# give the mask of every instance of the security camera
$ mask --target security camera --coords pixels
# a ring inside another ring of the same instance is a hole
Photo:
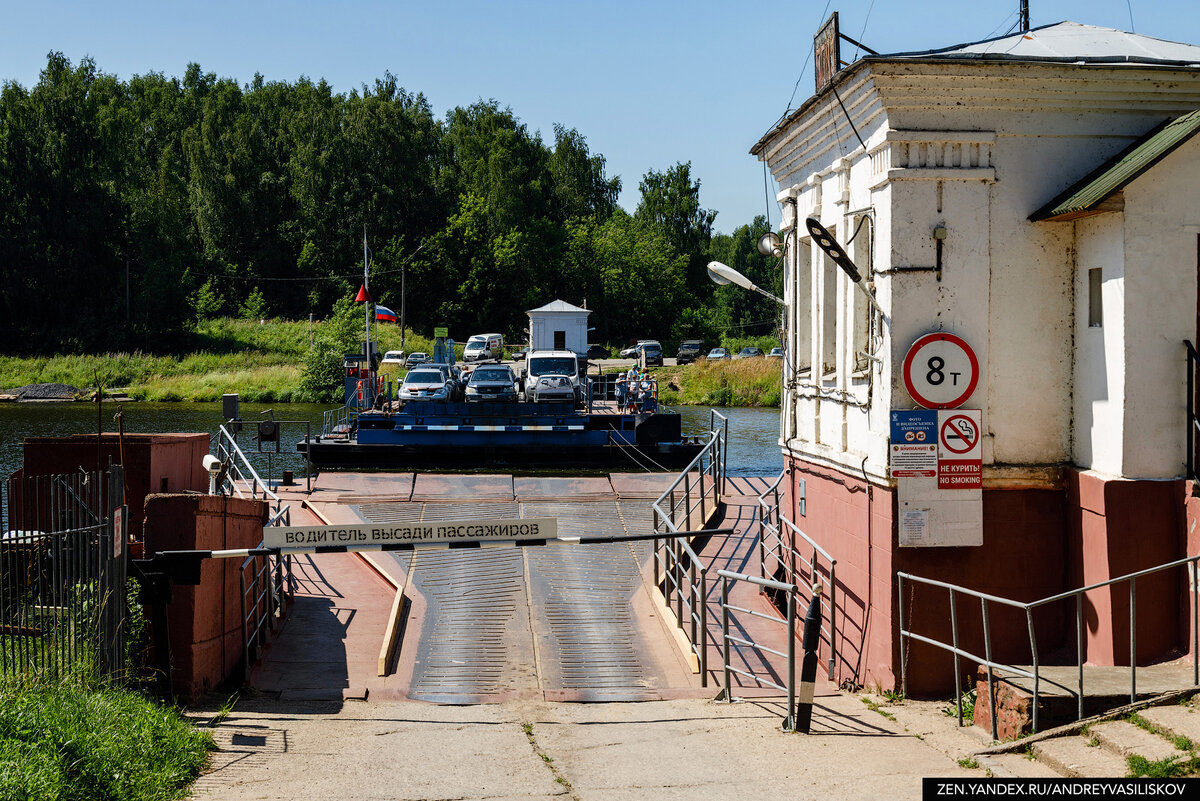
[[[205,470],[211,474],[215,474],[219,472],[221,467],[221,461],[215,456],[211,454],[206,454],[202,460],[202,464]]]

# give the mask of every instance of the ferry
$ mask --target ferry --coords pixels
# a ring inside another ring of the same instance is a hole
[[[589,378],[582,409],[567,401],[465,403],[441,400],[394,401],[391,382],[377,374],[373,358],[358,353],[344,358],[345,405],[326,414],[321,433],[296,445],[319,468],[413,469],[418,468],[560,468],[668,471],[687,467],[708,441],[709,433],[690,435],[683,433],[680,415],[662,407],[651,413],[620,411],[607,398],[607,383]],[[453,364],[453,342],[436,341],[434,361]]]

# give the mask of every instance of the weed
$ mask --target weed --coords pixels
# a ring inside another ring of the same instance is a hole
[[[1132,755],[1126,758],[1130,777],[1167,778],[1179,777],[1187,775],[1195,770],[1200,759],[1181,759],[1177,756],[1157,761],[1151,761],[1139,755]]]
[[[218,726],[230,715],[239,699],[239,693],[234,693],[228,698],[209,722],[208,725],[211,728]]]
[[[895,716],[882,708],[880,704],[865,696],[861,696],[860,699],[869,709],[892,721],[896,721]]]
[[[1098,737],[1094,736],[1086,741],[1086,746],[1094,748],[1100,746],[1100,741]]]
[[[977,769],[979,766],[977,760],[973,757],[965,757],[957,760],[958,765],[966,769]]]
[[[977,694],[975,688],[964,693],[958,700],[957,704],[953,703],[942,709],[943,714],[948,717],[957,717],[959,705],[962,710],[962,717],[965,722],[973,722]]]
[[[879,693],[890,703],[899,703],[905,701],[905,696],[903,692],[889,689],[884,689]]]

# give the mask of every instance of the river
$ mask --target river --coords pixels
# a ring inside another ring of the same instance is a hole
[[[0,476],[7,476],[20,467],[23,438],[28,437],[94,434],[97,429],[97,411],[94,404],[86,403],[0,403]],[[729,475],[777,475],[782,469],[782,456],[778,445],[779,413],[777,409],[730,408],[717,410],[729,418],[727,468]],[[124,431],[132,433],[155,432],[214,432],[221,422],[220,403],[105,403],[99,415],[105,432],[115,432],[117,427],[114,415],[121,410]],[[306,420],[312,423],[314,433],[319,433],[324,411],[331,406],[308,404],[288,404],[262,405],[242,403],[241,417],[250,424],[239,438],[242,449],[253,454],[257,447],[253,439],[253,422],[263,418],[263,411],[272,410],[277,420]],[[295,444],[304,437],[304,426],[286,424],[282,429],[281,455],[270,457],[275,476],[281,468],[294,469],[299,477],[303,472],[303,460],[295,452]],[[680,407],[684,432],[697,432],[708,428],[709,407]],[[256,466],[265,473],[268,457],[253,455]]]

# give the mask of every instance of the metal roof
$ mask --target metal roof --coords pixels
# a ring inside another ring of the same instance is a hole
[[[586,314],[590,314],[592,310],[587,309],[575,306],[562,300],[556,300],[544,306],[527,311],[527,315],[538,312],[582,312]]]
[[[1200,130],[1200,108],[1175,119],[1163,123],[1079,181],[1030,216],[1031,221],[1074,219],[1108,210],[1102,207],[1103,203],[1194,135]]]
[[[1096,63],[1168,64],[1200,66],[1200,46],[1167,41],[1110,28],[1086,25],[1069,21],[1065,21],[993,39],[935,50],[881,55],[867,59],[962,60],[970,59]]]

